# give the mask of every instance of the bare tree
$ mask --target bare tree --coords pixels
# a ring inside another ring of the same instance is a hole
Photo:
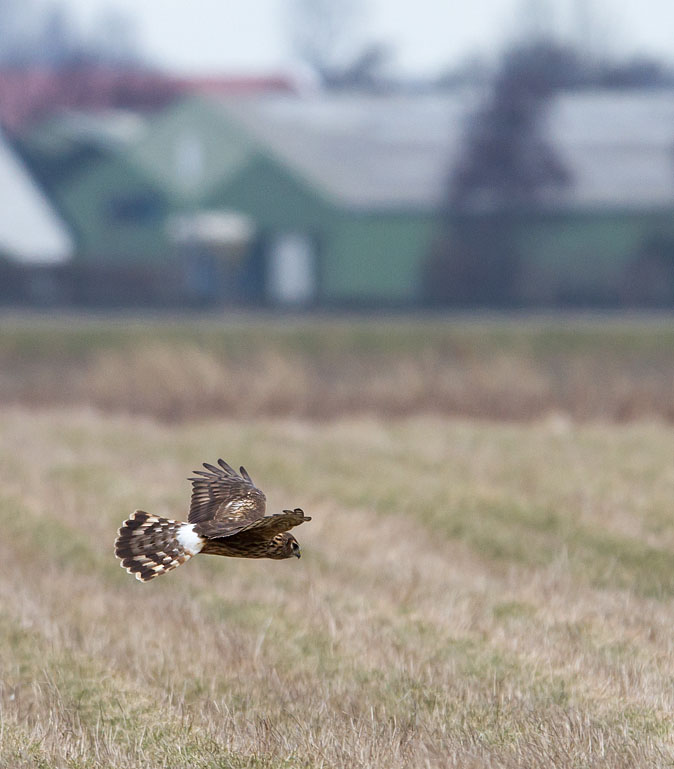
[[[488,97],[468,122],[464,149],[459,154],[460,160],[451,173],[446,206],[447,227],[429,264],[428,297],[439,303],[503,305],[516,303],[520,262],[518,242],[522,226],[547,194],[570,183],[570,175],[547,137],[545,120],[550,99],[573,75],[574,59],[562,48],[541,42],[516,47],[505,54]]]
[[[548,40],[555,36],[556,30],[555,15],[551,0],[520,0],[518,8],[515,15],[517,28],[516,35],[526,42]]]
[[[323,85],[329,88],[372,87],[383,80],[382,73],[390,55],[389,46],[368,38],[366,31],[367,17],[366,4],[357,0],[289,0],[288,28],[291,45],[298,57],[314,71]]]
[[[36,30],[35,21],[36,8],[33,0],[0,0],[0,65],[10,65],[22,64],[27,57]]]
[[[502,210],[534,204],[545,192],[562,187],[569,182],[568,174],[547,137],[545,120],[550,99],[556,91],[574,81],[577,76],[577,62],[572,51],[550,43],[535,43],[514,48],[505,54],[487,100],[470,119],[466,136],[466,147],[461,156],[462,160],[454,170],[450,182],[450,201],[453,208],[465,208],[480,205]]]
[[[68,64],[79,55],[82,43],[78,30],[66,6],[60,4],[47,7],[36,31],[38,39],[35,49],[34,60],[49,67],[56,68]]]
[[[141,58],[137,27],[133,18],[123,11],[110,6],[103,9],[97,18],[90,45],[98,59],[108,64],[123,65],[138,63]]]
[[[85,63],[103,63],[117,65],[138,62],[140,57],[134,23],[128,15],[112,9],[104,10],[93,35],[83,35],[63,0],[53,0],[47,3],[37,3],[33,0],[0,0],[0,66],[25,67],[37,65],[53,68]]]

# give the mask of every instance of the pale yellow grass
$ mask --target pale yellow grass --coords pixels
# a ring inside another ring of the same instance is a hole
[[[25,767],[608,767],[665,766],[672,764],[674,580],[674,482],[670,429],[653,424],[578,428],[560,418],[529,426],[502,426],[419,418],[403,421],[345,420],[332,423],[223,421],[177,428],[83,411],[34,413],[7,409],[0,413],[0,687],[0,766]],[[133,507],[184,518],[189,488],[183,479],[200,461],[221,457],[245,465],[267,493],[270,509],[302,505],[315,519],[296,531],[305,552],[301,562],[262,563],[201,557],[149,585],[140,585],[118,567],[110,551],[116,528]]]
[[[558,412],[579,420],[627,421],[653,418],[674,422],[674,332],[669,318],[573,318],[403,317],[383,319],[300,317],[152,317],[22,316],[0,315],[0,401],[6,405],[69,407],[84,405],[112,412],[142,414],[173,422],[215,416],[237,418],[254,416],[320,418],[350,415],[405,416],[428,414],[513,420],[539,419]]]

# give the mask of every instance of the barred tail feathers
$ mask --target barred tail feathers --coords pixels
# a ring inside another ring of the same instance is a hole
[[[195,525],[151,515],[146,512],[137,510],[124,523],[120,529],[115,545],[115,554],[121,561],[121,566],[141,581],[148,581],[184,563],[199,552],[203,546],[203,538],[194,531]]]

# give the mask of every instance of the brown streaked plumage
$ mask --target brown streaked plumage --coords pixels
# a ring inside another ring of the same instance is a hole
[[[192,493],[187,523],[159,517],[137,510],[121,525],[115,545],[115,554],[121,561],[121,566],[142,581],[146,581],[175,568],[199,553],[221,555],[230,557],[283,559],[301,556],[298,542],[288,530],[310,519],[298,508],[271,515],[265,515],[266,499],[262,491],[257,488],[244,468],[238,473],[220,458],[217,466],[204,463],[205,470],[194,471],[196,477],[191,477]]]

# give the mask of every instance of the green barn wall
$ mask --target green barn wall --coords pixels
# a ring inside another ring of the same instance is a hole
[[[370,301],[386,304],[408,304],[417,302],[420,298],[424,263],[428,255],[431,239],[436,227],[433,216],[397,213],[361,214],[343,213],[339,220],[326,247],[323,268],[323,283],[324,297],[328,302],[363,303]]]
[[[232,179],[209,194],[202,205],[207,208],[222,208],[235,210],[249,215],[261,230],[282,231],[305,229],[319,231],[325,229],[335,219],[334,208],[316,191],[269,158],[261,154],[254,154],[249,161]]]
[[[269,158],[259,154],[229,183],[209,196],[206,206],[216,208],[229,208],[249,215],[264,234],[294,230],[303,231],[316,238],[318,249],[319,299],[331,303],[360,303],[369,301],[391,304],[417,302],[420,292],[420,271],[427,255],[434,224],[433,216],[395,213],[366,214],[344,210]]]
[[[60,187],[57,206],[73,229],[77,244],[77,259],[85,261],[108,261],[123,262],[132,260],[141,263],[165,259],[169,248],[165,221],[170,208],[161,193],[122,159],[115,155],[103,160]],[[156,210],[147,218],[122,220],[111,215],[115,204],[135,196],[148,196],[156,201]]]
[[[639,256],[650,239],[657,236],[674,237],[674,217],[671,212],[649,213],[605,212],[601,211],[532,219],[522,227],[520,242],[523,264],[522,294],[525,301],[554,301],[561,298],[598,296],[607,300],[621,290],[630,264]]]

